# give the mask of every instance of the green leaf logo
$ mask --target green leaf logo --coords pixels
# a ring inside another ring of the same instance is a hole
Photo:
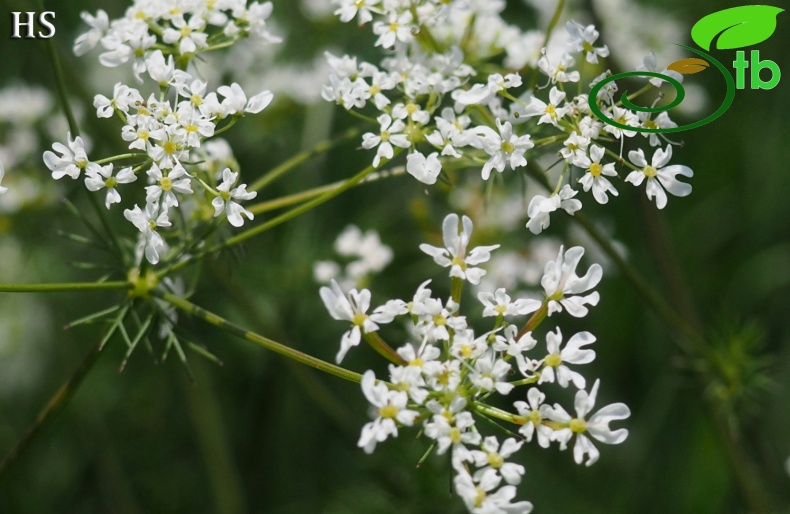
[[[708,15],[699,20],[693,27],[691,31],[691,36],[694,42],[702,48],[709,51],[714,38],[720,35],[716,43],[716,49],[733,49],[745,47],[760,43],[768,39],[774,32],[776,28],[776,16],[785,9],[772,6],[762,5],[747,5],[722,10]]]

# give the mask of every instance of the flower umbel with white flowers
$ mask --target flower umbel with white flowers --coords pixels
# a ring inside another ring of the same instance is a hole
[[[539,446],[545,448],[557,441],[563,450],[572,436],[577,435],[574,458],[580,464],[584,454],[589,454],[588,466],[598,458],[598,452],[585,434],[610,445],[624,441],[627,430],[609,430],[609,422],[629,417],[628,408],[621,404],[609,405],[588,418],[599,387],[597,379],[590,394],[584,391],[587,382],[578,366],[591,362],[597,354],[587,347],[596,341],[588,331],[575,334],[563,345],[559,326],[546,336],[548,354],[537,351],[532,332],[550,315],[565,309],[572,315],[582,318],[598,300],[597,291],[580,298],[600,281],[600,266],[594,264],[583,278],[575,274],[584,249],[575,246],[546,264],[542,285],[547,293],[543,301],[524,298],[512,299],[504,289],[478,295],[484,318],[495,321],[491,330],[480,332],[470,327],[462,313],[462,290],[465,283],[476,284],[485,271],[467,264],[482,265],[499,246],[476,247],[467,255],[473,228],[472,220],[464,215],[460,232],[458,214],[447,215],[441,228],[446,248],[420,245],[442,267],[451,267],[452,295],[444,302],[422,283],[412,301],[391,300],[368,316],[371,294],[370,290],[343,292],[336,283],[319,291],[322,299],[333,319],[352,322],[352,328],[341,336],[339,360],[364,337],[375,350],[390,361],[387,381],[377,381],[372,370],[365,371],[362,381],[363,393],[371,404],[374,420],[363,427],[358,445],[370,454],[378,443],[399,435],[399,428],[422,425],[422,434],[429,439],[428,454],[449,452],[455,475],[455,490],[473,514],[487,504],[492,512],[530,512],[531,503],[514,501],[517,486],[528,468],[511,460],[524,443],[512,437],[501,439],[495,435],[480,436],[488,426],[476,423],[476,416],[513,424],[529,443],[536,433]],[[553,383],[562,388],[577,388],[576,418],[571,418],[559,404],[546,405],[544,387]],[[378,333],[378,323],[404,320],[403,340],[396,351]],[[490,396],[514,396],[528,399],[513,402],[513,413],[493,405]],[[417,323],[411,332],[406,326]]]

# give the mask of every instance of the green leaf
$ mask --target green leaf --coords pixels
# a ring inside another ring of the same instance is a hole
[[[768,39],[774,32],[776,28],[776,16],[785,9],[772,6],[762,5],[746,5],[717,11],[702,18],[694,25],[691,31],[691,36],[694,42],[705,50],[710,50],[711,44],[718,34],[719,36],[716,45],[716,49],[733,49],[745,47],[760,43]]]

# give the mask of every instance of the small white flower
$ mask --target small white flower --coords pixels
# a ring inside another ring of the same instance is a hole
[[[503,359],[496,358],[489,352],[479,357],[473,364],[474,371],[470,374],[470,379],[475,386],[482,392],[491,392],[495,391],[503,395],[509,394],[515,386],[505,380],[511,369],[511,365]],[[482,337],[477,340],[483,339]]]
[[[581,201],[573,198],[578,192],[566,184],[562,188],[558,194],[553,194],[548,197],[540,195],[535,195],[531,200],[527,210],[530,219],[525,226],[533,233],[537,235],[550,226],[550,214],[558,209],[562,209],[567,213],[572,215],[582,207]]]
[[[567,71],[574,63],[574,59],[570,54],[564,53],[560,58],[556,65],[552,65],[549,60],[547,55],[543,55],[538,62],[538,66],[541,71],[550,77],[552,84],[559,82],[577,82],[581,79],[578,71]]]
[[[57,142],[52,145],[53,150],[54,150],[62,155],[58,156],[50,150],[44,152],[43,157],[45,164],[52,172],[53,179],[60,179],[67,175],[73,179],[79,178],[81,171],[85,170],[94,174],[98,174],[101,166],[88,160],[83,139],[79,135],[72,141],[70,135],[67,136],[68,146],[62,144]]]
[[[672,156],[672,146],[668,145],[666,150],[658,149],[654,152],[650,165],[646,160],[642,149],[629,152],[628,156],[631,163],[643,169],[633,171],[626,177],[626,181],[638,186],[647,178],[646,193],[649,200],[655,197],[657,208],[662,209],[666,206],[667,200],[666,192],[679,197],[688,196],[692,190],[692,185],[681,182],[676,178],[678,174],[687,177],[693,177],[693,172],[689,167],[682,165],[667,165]]]
[[[486,292],[482,292],[478,293],[478,299],[485,307],[483,314],[484,317],[495,316],[502,316],[504,317],[528,314],[537,310],[541,306],[541,301],[530,299],[519,299],[511,303],[511,299],[504,288],[498,288],[494,293]]]
[[[617,176],[613,162],[601,165],[601,160],[605,152],[605,148],[595,145],[590,146],[590,156],[583,155],[578,157],[573,164],[588,171],[585,174],[579,181],[585,192],[592,190],[593,196],[598,203],[602,204],[606,204],[608,200],[607,192],[618,197],[618,192],[605,176]]]
[[[473,229],[473,224],[470,218],[463,216],[461,233],[458,225],[459,219],[457,214],[452,213],[445,217],[443,224],[443,240],[446,248],[441,248],[426,244],[421,244],[420,249],[432,257],[436,263],[443,267],[451,267],[450,276],[466,280],[473,284],[477,285],[485,274],[485,270],[473,266],[484,263],[490,259],[490,252],[496,249],[501,245],[482,246],[474,248],[467,257],[466,251]]]
[[[525,471],[524,466],[517,464],[504,461],[519,450],[523,443],[513,438],[506,439],[500,446],[495,436],[490,436],[485,438],[481,446],[481,450],[472,450],[470,453],[474,463],[479,468],[475,473],[475,477],[480,477],[489,470],[494,470],[509,484],[517,486],[520,482]]]
[[[257,192],[247,192],[245,183],[231,190],[231,188],[236,182],[238,178],[238,173],[230,171],[230,168],[224,168],[222,176],[223,181],[217,188],[219,195],[212,200],[212,204],[215,209],[215,217],[219,216],[223,211],[226,212],[228,220],[233,227],[241,227],[244,221],[241,215],[243,214],[250,220],[254,219],[254,214],[245,209],[238,203],[234,200],[249,200],[253,199],[257,196]]]
[[[406,168],[407,172],[421,182],[430,185],[435,184],[442,168],[441,163],[438,158],[438,152],[431,153],[427,158],[420,152],[412,152],[407,157],[407,164]]]
[[[470,513],[477,514],[529,514],[534,507],[529,501],[522,501],[515,503],[511,503],[517,493],[516,486],[506,485],[497,490],[503,478],[493,469],[488,469],[480,476],[474,478],[462,467],[456,466],[457,476],[453,479],[456,492],[464,502]]]
[[[178,207],[179,203],[175,193],[188,194],[194,194],[191,185],[191,181],[185,169],[179,163],[165,175],[161,172],[163,171],[155,164],[153,164],[146,174],[154,181],[154,184],[146,187],[147,196],[146,200],[148,203],[161,201],[165,210],[171,207]]]
[[[325,306],[333,318],[340,321],[348,321],[352,323],[351,329],[344,333],[341,339],[341,347],[336,357],[336,361],[340,363],[350,348],[360,344],[362,332],[366,334],[377,331],[379,323],[388,323],[393,320],[394,316],[405,312],[405,303],[398,301],[394,301],[376,309],[370,316],[366,314],[370,306],[371,292],[366,289],[359,291],[352,289],[347,296],[333,279],[328,287],[321,287],[319,293]]]
[[[482,178],[487,181],[493,168],[502,173],[507,165],[512,169],[528,165],[524,155],[526,151],[534,146],[529,135],[519,136],[513,133],[511,122],[502,123],[497,117],[496,122],[498,133],[486,126],[478,126],[472,131],[478,136],[477,140],[472,139],[469,143],[487,152],[490,156],[489,160],[485,163],[482,169]]]
[[[543,403],[545,400],[545,394],[535,387],[532,387],[527,394],[528,403],[521,401],[514,402],[514,406],[520,416],[527,418],[527,422],[519,429],[519,433],[524,436],[527,441],[531,442],[533,435],[537,434],[538,444],[544,448],[549,448],[553,430],[548,426],[542,423],[543,419],[548,418],[550,411],[550,406]]]
[[[334,2],[340,5],[333,13],[338,16],[343,23],[351,21],[356,15],[357,19],[357,23],[361,26],[372,20],[372,7],[379,3],[379,0],[337,0]]]
[[[381,46],[384,48],[391,48],[398,41],[403,42],[407,42],[413,39],[411,23],[413,19],[411,12],[405,9],[400,15],[395,11],[391,12],[387,22],[379,21],[374,22],[373,29],[374,34],[379,36],[375,43],[375,46]]]
[[[584,247],[577,246],[571,248],[563,254],[563,247],[560,247],[556,260],[547,262],[541,284],[548,301],[548,315],[562,311],[563,307],[574,317],[584,317],[588,311],[585,305],[597,305],[599,298],[598,292],[594,292],[586,296],[577,296],[595,287],[600,281],[602,277],[602,267],[597,263],[590,266],[586,274],[582,277],[576,276],[576,268],[584,252]]]
[[[564,389],[571,381],[577,389],[583,389],[586,383],[585,378],[579,373],[570,369],[566,364],[586,364],[593,361],[595,357],[595,351],[587,349],[581,347],[591,344],[595,341],[595,337],[589,332],[582,332],[575,334],[566,344],[561,351],[562,335],[558,326],[555,332],[548,332],[546,338],[548,354],[543,360],[544,365],[538,384],[549,383],[556,381]]]
[[[386,114],[382,114],[377,119],[380,125],[380,134],[369,133],[363,134],[363,140],[362,147],[368,150],[378,145],[378,149],[373,161],[373,166],[378,167],[382,158],[391,159],[394,155],[393,145],[402,148],[408,148],[410,144],[404,131],[406,127],[405,123],[401,120],[397,120],[393,121],[390,115]]]
[[[590,393],[581,390],[576,393],[575,402],[576,417],[572,418],[563,407],[557,404],[549,411],[549,418],[553,421],[566,424],[566,427],[555,431],[552,435],[552,439],[560,443],[560,447],[563,451],[572,437],[576,434],[576,440],[573,451],[575,463],[580,464],[584,461],[585,455],[589,455],[585,466],[590,466],[598,460],[600,453],[586,434],[605,444],[620,444],[628,437],[628,429],[610,430],[609,422],[628,418],[630,414],[629,408],[623,403],[610,404],[600,409],[587,420],[586,417],[594,407],[600,380],[596,380]]]
[[[463,410],[467,401],[461,396],[454,396],[447,408],[435,400],[431,400],[425,405],[433,414],[432,421],[425,424],[425,435],[437,442],[437,454],[442,455],[451,447],[455,450],[457,446],[470,445],[479,445],[481,438],[480,433],[472,429],[475,425],[475,421],[471,413]]]
[[[124,211],[124,217],[128,220],[144,235],[145,255],[147,260],[152,264],[158,264],[160,253],[166,249],[166,244],[163,238],[156,230],[159,227],[171,227],[166,209],[159,213],[159,206],[154,203],[148,203],[144,213],[137,204],[132,211],[128,209]]]
[[[91,27],[89,31],[84,33],[77,38],[74,44],[73,50],[76,56],[81,56],[95,48],[109,27],[109,21],[107,13],[100,8],[93,17],[89,12],[82,12],[80,15],[83,21]]]
[[[368,454],[373,452],[377,443],[383,442],[390,436],[397,437],[398,433],[397,423],[411,427],[419,416],[418,412],[406,408],[408,401],[408,395],[401,391],[390,391],[384,383],[376,381],[373,370],[367,370],[363,376],[361,384],[363,393],[375,410],[376,419],[363,427],[358,444]]]
[[[225,116],[238,114],[244,112],[255,114],[260,112],[272,102],[273,94],[269,91],[264,91],[254,96],[248,100],[245,93],[238,83],[233,82],[230,86],[221,86],[217,89],[217,93],[225,98],[222,103],[223,112]]]
[[[538,124],[549,123],[557,127],[558,122],[568,111],[568,107],[560,107],[560,105],[566,97],[566,93],[555,86],[550,90],[549,97],[549,105],[534,96],[531,99],[529,105],[526,106],[522,116],[525,117],[541,116],[538,121]]]
[[[133,182],[137,180],[137,176],[133,172],[131,167],[127,167],[120,170],[114,177],[112,176],[113,164],[103,166],[96,172],[90,170],[86,172],[85,184],[88,190],[93,191],[97,191],[103,188],[107,189],[105,204],[106,208],[110,210],[110,205],[116,203],[120,203],[121,197],[116,188],[118,184],[124,184]]]
[[[568,44],[575,51],[580,52],[584,52],[588,63],[598,64],[598,57],[607,57],[610,51],[606,45],[597,48],[593,47],[593,43],[599,38],[599,33],[593,25],[584,26],[572,20],[566,23],[566,28],[572,39]]]
[[[627,126],[636,127],[640,126],[639,120],[635,113],[627,109],[615,106],[613,106],[610,118],[616,122]],[[608,124],[604,125],[603,130],[612,134],[616,139],[621,139],[624,137],[632,137],[636,135],[636,131],[625,129]]]

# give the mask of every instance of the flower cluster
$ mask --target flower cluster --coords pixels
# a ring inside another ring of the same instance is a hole
[[[513,500],[526,468],[510,459],[523,445],[535,439],[543,449],[556,442],[563,451],[573,441],[574,462],[592,465],[600,456],[592,440],[615,445],[627,439],[627,429],[610,429],[610,422],[630,417],[629,408],[620,402],[594,411],[600,382],[590,385],[580,370],[596,358],[591,346],[597,338],[585,331],[566,337],[558,326],[544,334],[545,344],[539,344],[535,329],[546,319],[563,311],[575,317],[583,317],[599,300],[598,292],[591,291],[601,279],[601,267],[594,263],[581,277],[576,271],[584,251],[581,247],[559,250],[556,258],[546,264],[541,284],[544,292],[544,300],[512,299],[504,288],[477,294],[482,317],[492,319],[491,329],[477,332],[461,312],[462,284],[476,284],[486,272],[478,266],[487,262],[498,245],[469,248],[473,226],[470,218],[450,214],[443,222],[444,248],[421,244],[421,248],[441,266],[450,268],[453,294],[446,300],[433,294],[428,281],[422,283],[410,301],[393,299],[369,313],[371,294],[367,289],[345,292],[335,283],[320,290],[321,298],[334,319],[351,323],[342,339],[338,362],[363,339],[381,353],[390,356],[388,381],[377,380],[372,369],[364,373],[361,390],[375,411],[375,419],[363,427],[358,445],[370,454],[378,443],[397,436],[401,427],[419,426],[437,454],[451,453],[455,490],[472,513],[495,512],[531,512],[531,502]],[[407,320],[412,340],[392,351],[379,333],[379,326],[400,318]],[[475,414],[517,425],[520,438],[485,435],[476,422]],[[545,384],[577,388],[573,414],[559,404],[546,402]],[[491,405],[491,395],[509,396],[518,386],[530,386],[509,412]],[[531,316],[524,324],[516,319]]]
[[[506,23],[501,16],[505,2],[369,1],[336,0],[336,14],[345,22],[372,23],[377,45],[387,54],[379,65],[357,61],[356,57],[326,54],[332,71],[322,97],[349,110],[372,111],[378,128],[362,136],[362,148],[375,151],[372,162],[376,168],[400,151],[407,151],[407,172],[425,184],[435,184],[441,174],[470,168],[478,170],[485,181],[507,170],[524,170],[536,148],[555,147],[563,167],[557,185],[547,196],[535,195],[528,207],[529,229],[537,235],[549,226],[551,213],[560,210],[572,215],[583,207],[577,193],[588,192],[602,205],[618,194],[614,180],[619,177],[616,164],[633,170],[625,179],[637,187],[647,178],[647,196],[663,209],[668,195],[687,196],[692,186],[677,179],[679,175],[691,177],[694,173],[686,166],[668,165],[672,146],[657,149],[652,164],[648,165],[642,149],[629,152],[629,162],[622,159],[624,142],[638,133],[602,123],[590,110],[586,93],[570,96],[567,87],[582,80],[577,61],[597,68],[609,54],[608,46],[598,44],[599,33],[594,26],[567,22],[565,43],[544,47],[544,34],[534,31],[525,32]],[[609,117],[627,126],[651,128],[676,126],[665,112],[656,116],[621,108],[615,98],[616,84],[601,89],[596,102]],[[504,70],[479,77],[470,64],[504,53]],[[543,79],[549,96],[544,101],[530,87]],[[643,133],[651,147],[662,145],[658,135]],[[607,70],[591,81],[590,88],[609,74]],[[619,143],[619,154],[605,146]]]
[[[101,10],[96,17],[84,16],[93,27],[92,31],[80,37],[75,46],[76,53],[83,53],[88,43],[100,41],[104,47],[115,49],[101,56],[102,63],[111,66],[123,63],[129,52],[135,56],[135,74],[142,83],[142,72],[153,81],[156,92],[145,94],[136,88],[119,82],[115,85],[111,98],[98,93],[93,100],[97,118],[117,117],[122,123],[120,138],[128,145],[129,153],[93,160],[88,157],[84,140],[79,136],[67,139],[67,144],[55,143],[52,150],[44,153],[44,161],[55,179],[84,177],[85,187],[92,192],[103,192],[106,209],[122,201],[121,191],[129,189],[141,176],[145,177],[145,203],[124,211],[124,217],[140,231],[137,260],[144,256],[151,264],[157,264],[169,247],[160,230],[172,227],[171,210],[177,208],[181,211],[180,220],[200,219],[208,206],[214,217],[225,216],[232,226],[241,227],[246,219],[253,219],[253,213],[241,206],[241,202],[255,198],[256,194],[241,182],[230,148],[224,140],[211,138],[231,127],[243,115],[260,113],[272,100],[273,96],[268,90],[249,97],[239,84],[223,85],[209,91],[207,83],[186,69],[190,61],[183,56],[194,56],[195,47],[205,48],[206,33],[198,33],[208,24],[224,26],[224,35],[232,39],[253,32],[265,36],[265,21],[271,8],[270,4],[254,4],[247,9],[244,2],[224,2],[219,11],[215,2],[195,2],[189,11],[169,9],[169,3],[137,2],[122,19],[116,20],[107,29],[106,15]],[[145,51],[120,50],[131,40],[144,41],[154,37],[145,32],[164,20],[172,27],[162,29],[164,42],[179,45],[168,53],[145,46]],[[188,232],[193,226],[178,226],[180,234]],[[129,165],[115,167],[117,161],[132,161]],[[180,28],[180,39],[169,33]]]
[[[136,78],[141,82],[143,73],[152,71],[151,66],[159,67],[162,63],[149,60],[157,49],[165,48],[167,54],[173,55],[182,63],[188,62],[198,54],[225,48],[244,38],[251,37],[267,42],[279,42],[278,38],[271,34],[266,23],[272,12],[272,2],[246,4],[247,0],[201,0],[186,2],[175,0],[137,0],[126,11],[123,17],[110,21],[106,12],[100,9],[93,15],[84,11],[81,15],[83,20],[91,29],[79,36],[74,45],[74,53],[80,57],[100,45],[103,50],[98,59],[103,66],[112,67],[131,64]]]

